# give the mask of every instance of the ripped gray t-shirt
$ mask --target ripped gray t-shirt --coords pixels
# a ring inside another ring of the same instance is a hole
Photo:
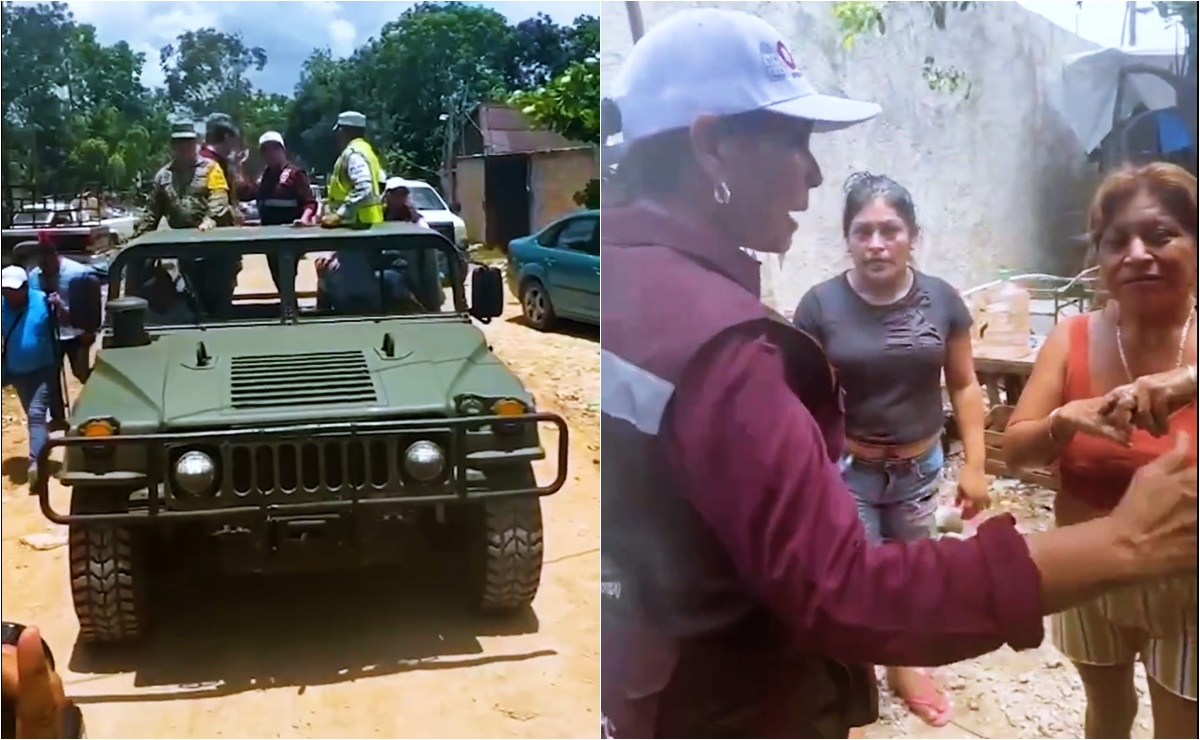
[[[906,445],[931,437],[942,431],[944,420],[941,380],[949,339],[968,331],[973,321],[969,310],[958,292],[946,281],[914,270],[915,278],[911,292],[891,305],[877,306],[869,304],[852,289],[844,273],[813,287],[801,300],[792,319],[795,326],[816,338],[823,346],[845,392],[846,436],[853,440],[888,445]]]

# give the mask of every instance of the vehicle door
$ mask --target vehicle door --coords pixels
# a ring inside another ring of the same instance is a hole
[[[576,318],[599,319],[599,217],[595,214],[583,214],[568,218],[557,231],[550,248],[545,251],[543,262],[550,285],[551,298],[558,313]]]

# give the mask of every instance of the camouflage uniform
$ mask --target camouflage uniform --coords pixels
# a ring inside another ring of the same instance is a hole
[[[230,201],[230,185],[221,167],[211,160],[197,156],[192,163],[169,163],[154,175],[150,201],[134,229],[135,237],[156,229],[164,216],[172,229],[210,228],[216,226],[232,226],[236,222]],[[211,315],[221,314],[229,306],[240,267],[240,259],[209,258],[180,260],[180,268],[194,288],[206,312]],[[195,140],[197,136],[193,123],[182,122],[173,125],[172,140]]]
[[[185,229],[198,227],[207,220],[210,226],[228,226],[234,223],[229,184],[222,169],[213,161],[198,157],[194,163],[179,164],[171,163],[160,169],[153,178],[150,201],[134,229],[134,237],[156,229],[164,216],[171,228]],[[181,123],[173,125],[172,140],[197,139],[193,124]]]

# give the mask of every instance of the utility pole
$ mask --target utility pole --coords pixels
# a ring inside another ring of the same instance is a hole
[[[1137,46],[1137,34],[1136,30],[1138,13],[1136,0],[1132,0],[1126,3],[1127,15],[1127,26],[1128,30],[1127,43],[1128,48]]]
[[[630,1],[625,3],[629,20],[632,39],[635,44],[644,34],[644,22],[639,2],[634,1]]]

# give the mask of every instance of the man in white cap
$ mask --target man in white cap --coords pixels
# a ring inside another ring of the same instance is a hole
[[[337,142],[342,151],[334,166],[329,182],[326,204],[328,211],[322,219],[322,226],[331,227],[342,225],[366,225],[383,222],[384,216],[380,186],[383,179],[383,170],[376,154],[365,138],[367,121],[363,114],[355,111],[347,111],[339,114],[334,128]]]
[[[278,131],[267,131],[259,137],[260,154],[265,167],[256,180],[249,181],[239,189],[239,200],[256,202],[262,226],[294,224],[315,225],[318,205],[312,194],[309,177],[303,168],[289,161],[283,137]],[[278,288],[278,258],[272,255],[268,257],[270,272]]]
[[[875,674],[869,664],[937,666],[977,656],[1005,645],[1028,650],[1044,641],[1043,616],[1082,602],[1106,587],[1196,570],[1196,468],[1186,463],[1186,440],[1138,473],[1111,515],[1078,525],[1023,536],[1009,514],[985,521],[970,539],[870,544],[839,468],[844,442],[842,391],[820,344],[760,303],[760,263],[745,252],[785,253],[822,172],[809,145],[811,136],[867,121],[880,112],[877,105],[820,94],[808,81],[783,35],[759,18],[737,11],[706,9],[675,12],[649,30],[627,56],[601,109],[607,134],[621,133],[625,150],[617,171],[626,203],[604,206],[601,217],[605,280],[601,338],[601,427],[606,459],[602,487],[602,735],[609,737],[843,737],[878,718]]]
[[[315,224],[317,202],[313,197],[308,174],[303,168],[289,160],[283,136],[278,131],[267,131],[259,137],[259,148],[264,167],[258,178],[238,190],[242,201],[256,200],[262,225],[285,225],[299,222],[306,225]]]
[[[58,378],[58,359],[55,348],[55,309],[46,295],[30,283],[24,268],[12,264],[0,271],[0,288],[2,292],[0,315],[3,336],[1,382],[15,389],[26,415],[29,441],[28,473],[31,484],[37,477],[36,459],[49,438],[48,422],[54,394],[60,392]]]

